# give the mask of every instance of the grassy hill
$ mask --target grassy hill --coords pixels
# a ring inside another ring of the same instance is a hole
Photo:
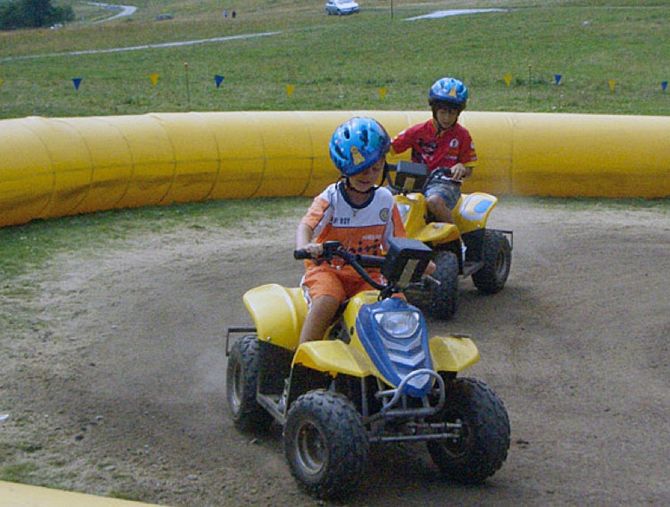
[[[347,17],[325,16],[322,0],[166,1],[142,0],[125,2],[139,7],[134,15],[107,23],[95,23],[114,13],[85,3],[73,2],[78,21],[58,30],[29,30],[0,33],[0,119],[30,115],[63,116],[137,114],[155,111],[385,109],[425,109],[427,88],[438,77],[451,74],[465,80],[471,90],[470,109],[484,111],[541,111],[660,115],[670,115],[670,90],[663,91],[662,82],[670,80],[670,8],[665,1],[549,1],[427,2],[394,0],[391,12],[391,0],[361,0],[361,13]],[[66,53],[245,35],[277,31],[274,35],[175,47],[74,55]],[[507,9],[502,12],[409,21],[405,19],[439,10],[468,7]],[[223,18],[223,9],[236,10],[237,18]],[[220,87],[215,86],[214,75],[225,77]],[[72,78],[82,78],[79,90],[74,89]],[[174,19],[156,21],[160,14],[170,14]],[[295,87],[289,97],[287,85]]]

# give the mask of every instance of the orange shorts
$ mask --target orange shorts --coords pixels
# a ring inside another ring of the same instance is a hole
[[[308,267],[304,276],[301,285],[309,302],[313,300],[326,295],[333,297],[342,303],[347,299],[364,290],[374,290],[354,269],[349,266],[345,266],[340,269],[331,266],[328,264],[324,263],[320,265]],[[383,282],[383,277],[379,271],[368,271],[374,281]]]

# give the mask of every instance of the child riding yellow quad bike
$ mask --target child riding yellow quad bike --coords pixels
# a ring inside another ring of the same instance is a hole
[[[410,291],[407,295],[409,299],[426,308],[429,314],[444,319],[452,318],[458,306],[458,278],[471,276],[474,284],[480,292],[487,294],[496,293],[504,287],[510,271],[513,232],[506,230],[488,229],[486,225],[490,214],[497,203],[497,198],[490,194],[479,192],[461,195],[452,214],[455,223],[435,222],[428,211],[425,197],[422,192],[428,177],[428,168],[424,164],[402,161],[395,165],[387,164],[387,179],[389,186],[396,195],[396,204],[402,217],[407,236],[423,242],[435,251],[436,271],[426,279],[423,287]]]
[[[321,341],[298,342],[308,308],[300,288],[286,288],[273,283],[248,290],[243,299],[254,326],[228,328],[226,343],[227,357],[226,395],[234,425],[244,431],[267,429],[274,421],[283,427],[283,451],[297,484],[317,498],[339,497],[355,490],[364,472],[371,444],[391,444],[399,442],[426,442],[431,457],[445,477],[466,484],[478,484],[496,472],[505,461],[510,443],[509,419],[502,401],[483,381],[457,375],[480,360],[474,341],[463,335],[429,336],[426,322],[420,310],[395,294],[422,284],[422,276],[434,253],[418,239],[390,238],[386,257],[352,254],[335,241],[326,242],[317,263],[340,259],[376,290],[363,290],[347,301]],[[375,282],[365,268],[380,268],[386,283]],[[310,258],[307,250],[295,250],[296,259]]]

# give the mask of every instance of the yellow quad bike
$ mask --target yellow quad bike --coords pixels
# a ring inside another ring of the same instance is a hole
[[[497,198],[490,194],[479,192],[461,195],[453,212],[454,224],[434,222],[428,211],[425,198],[422,192],[428,177],[428,167],[423,164],[402,161],[395,165],[387,165],[387,178],[390,188],[396,195],[395,200],[403,220],[408,237],[422,241],[436,251],[436,270],[430,277],[426,277],[424,286],[407,294],[408,298],[426,310],[429,314],[442,319],[451,319],[458,307],[458,278],[471,276],[474,284],[480,292],[487,294],[496,293],[504,287],[510,271],[513,240],[513,231],[490,229],[486,227],[489,215],[497,203]]]
[[[282,426],[283,451],[295,480],[308,493],[320,499],[341,497],[355,490],[366,467],[370,445],[424,441],[433,460],[446,478],[466,484],[478,484],[496,472],[506,459],[510,443],[509,417],[501,399],[482,381],[457,375],[480,359],[478,349],[466,335],[429,336],[422,311],[395,294],[419,282],[433,252],[418,240],[393,238],[386,258],[350,254],[336,242],[325,242],[322,262],[337,258],[352,266],[375,290],[363,291],[347,301],[321,341],[299,344],[300,331],[308,309],[300,289],[271,284],[249,290],[242,298],[254,324],[250,327],[229,327],[226,340],[227,367],[226,394],[233,423],[240,431],[266,430],[274,421]],[[379,268],[388,283],[377,284],[364,268]],[[308,258],[307,252],[297,250],[295,258]]]

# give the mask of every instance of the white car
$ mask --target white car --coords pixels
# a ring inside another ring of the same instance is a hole
[[[325,10],[328,15],[346,15],[355,13],[359,11],[359,6],[357,2],[350,0],[328,0],[325,5]]]

